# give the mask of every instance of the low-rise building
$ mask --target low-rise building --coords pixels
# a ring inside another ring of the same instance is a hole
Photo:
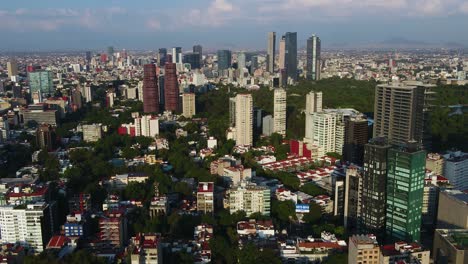
[[[434,245],[432,253],[435,263],[463,264],[468,262],[468,229],[436,229],[434,236]]]
[[[211,213],[211,215],[214,211],[214,183],[212,182],[201,182],[198,184],[197,193],[197,210],[200,212],[207,213]]]

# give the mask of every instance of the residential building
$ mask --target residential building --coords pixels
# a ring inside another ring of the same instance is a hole
[[[426,160],[426,169],[430,171],[436,175],[444,175],[444,165],[445,161],[442,155],[441,155],[437,153],[428,153]]]
[[[23,244],[28,245],[36,252],[42,252],[50,239],[55,228],[54,217],[50,206],[44,202],[38,202],[34,203],[15,206],[0,206],[0,228],[1,234],[0,243],[15,243],[19,242]]]
[[[213,214],[214,210],[214,183],[212,182],[199,182],[197,190],[197,210],[200,212]]]
[[[274,119],[272,115],[268,115],[262,118],[262,134],[266,136],[271,136],[274,130]]]
[[[99,219],[98,224],[100,232],[99,233],[99,238],[102,242],[107,243],[112,246],[117,248],[121,248],[127,243],[128,229],[128,222],[127,218],[123,209],[115,209],[117,210],[106,211],[105,216]]]
[[[450,263],[451,264],[464,264],[468,262],[468,246],[467,242],[468,238],[468,229],[436,229],[434,236],[433,258],[436,264]]]
[[[274,73],[275,69],[275,65],[276,41],[276,32],[269,32],[268,35],[267,55],[267,66],[266,68],[269,73]]]
[[[162,262],[161,258],[162,254],[160,250],[161,250],[160,239],[160,234],[144,233],[145,234],[139,233],[131,239],[134,249],[131,253],[131,260],[130,264],[157,264]]]
[[[260,213],[263,215],[270,216],[270,195],[270,189],[264,186],[258,186],[254,184],[248,184],[244,182],[237,186],[233,187],[226,192],[225,208],[229,209],[230,213],[232,214],[238,211],[244,211],[248,217],[249,216],[254,213]]]
[[[443,156],[445,161],[443,176],[444,175],[456,189],[463,190],[468,190],[468,154],[460,151],[453,152],[448,152]]]
[[[165,66],[164,89],[165,106],[165,110],[168,111],[179,112],[179,89],[177,77],[176,64],[174,63],[166,63]]]
[[[134,117],[135,129],[135,136],[155,137],[160,134],[159,133],[159,118],[155,116],[151,115],[146,115],[140,116],[139,113],[132,113],[133,117]]]
[[[405,146],[391,148],[388,152],[387,174],[386,223],[386,233],[389,239],[397,239],[412,242],[420,240],[420,236],[423,196],[425,172],[425,166],[426,152],[420,149],[420,145],[416,142],[410,142]]]
[[[364,165],[363,170],[361,207],[358,225],[359,232],[364,233],[383,234],[385,229],[386,211],[387,166],[388,153],[390,146],[384,138],[374,138],[369,141],[369,143],[364,146]]]
[[[437,228],[442,229],[468,229],[468,194],[459,190],[444,190],[439,193],[439,199],[437,215]]]
[[[81,129],[83,134],[83,140],[86,142],[95,142],[101,139],[102,137],[102,124],[88,124],[84,125],[81,125]]]
[[[423,249],[421,245],[417,243],[407,243],[402,241],[398,241],[393,244],[385,245],[380,248],[380,255],[379,259],[381,264],[407,263],[430,264],[430,250]]]
[[[337,115],[334,113],[317,113],[319,112],[306,116],[306,128],[304,141],[307,143],[319,146],[319,156],[322,157],[327,153],[336,151],[337,119]]]
[[[235,121],[236,135],[236,145],[249,145],[249,146],[253,145],[253,102],[251,94],[237,94],[236,99]]]
[[[226,70],[230,68],[231,66],[231,60],[232,54],[230,50],[219,50],[217,51],[218,63],[218,72],[221,72]]]
[[[196,114],[195,105],[195,94],[193,93],[185,93],[182,95],[183,115],[183,116],[187,118],[191,118]]]
[[[153,219],[160,215],[164,215],[167,214],[168,208],[168,204],[167,197],[165,196],[155,196],[151,201],[149,209],[150,217],[152,219]]]
[[[56,138],[55,127],[52,126],[48,124],[42,124],[40,125],[39,125],[36,131],[36,138],[37,146],[48,151],[51,151],[55,149],[56,145]]]
[[[160,109],[159,108],[159,100],[158,81],[155,64],[144,64],[143,89],[143,111],[146,113],[158,113]]]
[[[310,80],[319,80],[320,78],[321,64],[321,42],[319,37],[315,35],[312,35],[307,41],[307,59],[306,63],[307,71],[307,79]]]
[[[357,167],[353,166],[346,169],[345,193],[344,200],[344,227],[349,230],[353,230],[357,227],[358,219],[361,213],[360,213],[362,201],[362,191],[363,187],[362,182],[362,169]]]
[[[273,113],[274,111],[273,118],[273,132],[281,135],[284,136],[286,135],[286,115],[287,109],[286,96],[287,98],[286,91],[282,88],[278,88],[274,90],[274,106]]]
[[[367,144],[369,138],[368,135],[369,128],[367,119],[362,116],[352,117],[345,120],[344,136],[343,155],[343,160],[354,164],[361,165],[363,164],[364,154],[364,145]]]
[[[233,185],[237,185],[242,181],[246,180],[250,180],[252,176],[252,169],[250,168],[246,168],[242,165],[236,165],[238,166],[233,166],[225,167],[222,176],[228,179]]]
[[[349,238],[348,259],[348,263],[361,264],[380,264],[379,260],[380,254],[380,248],[376,237],[372,235],[354,235]]]
[[[381,84],[376,86],[375,94],[374,117],[374,137],[379,137],[383,136],[387,138],[392,145],[402,145],[409,141],[415,141],[421,145],[423,137],[424,113],[425,93],[427,85],[410,85],[402,83],[391,83],[389,84]]]
[[[422,224],[429,228],[433,228],[437,221],[437,215],[439,200],[439,195],[440,191],[447,188],[451,188],[451,186],[446,178],[430,173],[431,174],[426,174],[423,197],[422,218]]]

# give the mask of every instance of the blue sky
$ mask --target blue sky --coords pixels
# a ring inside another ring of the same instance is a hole
[[[266,35],[268,31],[276,31],[278,36],[287,31],[298,31],[299,47],[306,38],[315,32],[321,37],[324,48],[340,45],[360,45],[379,42],[394,38],[400,38],[428,42],[456,42],[468,46],[468,0],[171,0],[13,0],[3,0],[0,9],[0,33],[3,39],[0,43],[0,51],[102,49],[111,44],[117,48],[138,49],[155,49],[161,47],[181,46],[187,49],[197,42],[207,48],[262,49],[266,46]]]

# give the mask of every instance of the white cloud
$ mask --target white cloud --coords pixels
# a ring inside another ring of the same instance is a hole
[[[151,30],[160,30],[161,28],[161,24],[159,20],[152,18],[151,18],[147,20],[146,23],[147,28]]]

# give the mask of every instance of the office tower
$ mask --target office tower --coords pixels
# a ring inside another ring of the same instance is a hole
[[[284,136],[286,135],[286,111],[287,105],[286,101],[287,95],[285,90],[281,88],[279,88],[274,90],[274,113],[273,117],[274,119],[273,132],[276,133],[280,134]]]
[[[52,72],[48,71],[39,71],[35,72],[31,72],[28,74],[29,80],[29,85],[31,94],[38,92],[40,92],[43,94],[52,94],[55,92],[54,89]]]
[[[230,50],[219,50],[217,51],[218,61],[218,70],[219,72],[222,71],[229,69],[231,66],[231,59],[232,55]]]
[[[284,36],[283,35],[279,43],[279,69],[281,70],[285,70],[286,68],[286,41]]]
[[[247,184],[243,181],[241,184],[232,188],[227,191],[226,196],[227,206],[231,214],[240,211],[244,211],[246,215],[250,215],[256,213],[261,213],[262,215],[269,216],[270,214],[270,191],[268,187],[262,186],[258,186],[254,184]]]
[[[253,75],[256,69],[257,71],[258,67],[259,69],[258,56],[252,56],[250,67],[250,71],[251,75]]]
[[[362,116],[357,116],[345,120],[345,132],[343,152],[343,160],[352,163],[359,165],[363,164],[364,149],[364,145],[368,143],[368,123],[367,119]]]
[[[17,76],[18,74],[18,70],[17,61],[13,59],[7,62],[7,64],[8,77],[11,79],[13,76]]]
[[[439,193],[439,200],[437,216],[437,228],[442,229],[468,229],[468,194],[462,191],[454,189],[455,190],[444,190]]]
[[[360,215],[361,206],[362,200],[362,172],[360,168],[351,166],[346,169],[345,193],[344,200],[344,227],[349,230],[353,230],[357,227],[358,219]]]
[[[164,90],[165,76],[163,75],[159,75],[158,83],[159,91],[159,96],[160,110],[164,109],[165,99],[165,88]]]
[[[253,146],[253,102],[251,94],[237,94],[236,99],[236,116],[235,120],[236,136],[236,145],[246,145]]]
[[[433,251],[432,251],[434,263],[441,264],[445,263],[456,264],[461,264],[468,263],[468,248],[467,244],[468,234],[468,229],[436,229],[434,236],[434,242]]]
[[[85,56],[86,64],[90,64],[91,63],[92,55],[91,51],[86,51]]]
[[[337,123],[337,113],[317,113],[312,114],[308,116],[306,114],[306,128],[304,141],[307,143],[318,146],[319,147],[318,154],[319,158],[323,156],[327,153],[336,151],[336,145]]]
[[[209,213],[213,214],[214,210],[214,183],[212,182],[199,182],[197,190],[197,211],[202,212],[206,214]]]
[[[388,156],[388,152],[391,146],[386,142],[385,138],[374,138],[369,141],[369,143],[364,146],[364,162],[362,182],[362,193],[360,214],[358,218],[358,226],[359,232],[364,233],[383,234],[385,229],[386,211],[387,160]]]
[[[442,155],[440,155],[436,153],[428,153],[427,157],[426,158],[426,170],[428,170],[434,174],[437,175],[444,175],[444,165],[445,161]]]
[[[275,67],[275,62],[276,42],[276,32],[269,32],[268,35],[267,55],[267,71],[271,73],[274,73]]]
[[[199,63],[200,67],[203,67],[203,49],[201,45],[194,45],[193,48],[193,53],[198,53],[199,55],[200,61]]]
[[[381,262],[379,262],[380,252],[380,248],[376,237],[372,235],[354,235],[349,238],[348,261],[348,263],[352,263],[361,264],[365,263],[372,264],[377,264]]]
[[[143,105],[143,111],[146,113],[158,113],[160,109],[159,108],[159,100],[158,81],[156,73],[156,66],[153,64],[144,64],[143,91],[143,98],[144,96]]]
[[[182,48],[180,47],[175,47],[173,48],[172,49],[172,62],[175,63],[182,63]]]
[[[39,125],[36,131],[36,138],[37,146],[42,149],[44,149],[48,151],[50,151],[54,150],[56,145],[56,141],[55,128],[52,126],[48,124],[42,124],[40,125]]]
[[[254,134],[258,134],[261,133],[262,126],[263,110],[257,107],[254,107],[253,112],[253,118],[254,130]]]
[[[455,188],[462,190],[468,190],[468,154],[460,151],[450,151],[443,155],[445,162],[444,171],[444,175],[450,182]]]
[[[174,63],[166,63],[165,68],[164,90],[165,94],[164,93],[165,101],[165,110],[168,111],[178,112],[179,110],[179,90],[177,77],[176,64]]]
[[[20,206],[11,206],[13,205],[0,206],[0,230],[1,234],[0,243],[13,243],[21,242],[25,243],[37,252],[42,252],[47,244],[52,235],[57,223],[54,223],[52,208],[50,208],[56,204],[48,204],[44,202],[38,202]]]
[[[102,132],[103,134],[102,128],[102,124],[87,124],[85,125],[81,125],[81,129],[83,134],[83,141],[88,142],[96,142],[102,138]]]
[[[401,145],[408,141],[414,140],[418,143],[422,143],[423,131],[423,112],[426,87],[409,85],[401,83],[392,83],[390,84],[382,84],[376,86],[375,95],[374,118],[374,137],[379,137],[384,136],[388,139],[390,144],[395,145]]]
[[[183,105],[183,116],[187,118],[191,118],[196,114],[195,105],[195,94],[193,93],[184,93],[182,97]]]
[[[295,32],[288,32],[284,35],[285,43],[285,67],[288,79],[292,79],[295,83],[297,80],[297,75],[298,77],[297,68],[297,33]]]
[[[420,237],[423,191],[425,172],[425,163],[426,153],[422,150],[417,142],[409,142],[405,145],[391,148],[388,153],[387,187],[386,210],[386,234],[389,239],[404,240],[410,242],[419,241]]]
[[[242,52],[240,53],[239,53],[237,57],[238,69],[240,69],[242,72],[245,67],[246,69],[246,54]]]
[[[315,35],[312,35],[307,41],[307,59],[306,63],[307,71],[307,79],[310,80],[318,80],[320,79],[321,61],[321,42],[319,37]]]
[[[190,64],[191,68],[191,70],[199,69],[201,68],[200,63],[200,54],[198,53],[187,53],[183,55],[184,59],[184,63],[186,63]]]
[[[167,61],[167,49],[165,48],[160,48],[158,52],[158,59],[159,65],[160,67],[164,67],[164,66]]]

